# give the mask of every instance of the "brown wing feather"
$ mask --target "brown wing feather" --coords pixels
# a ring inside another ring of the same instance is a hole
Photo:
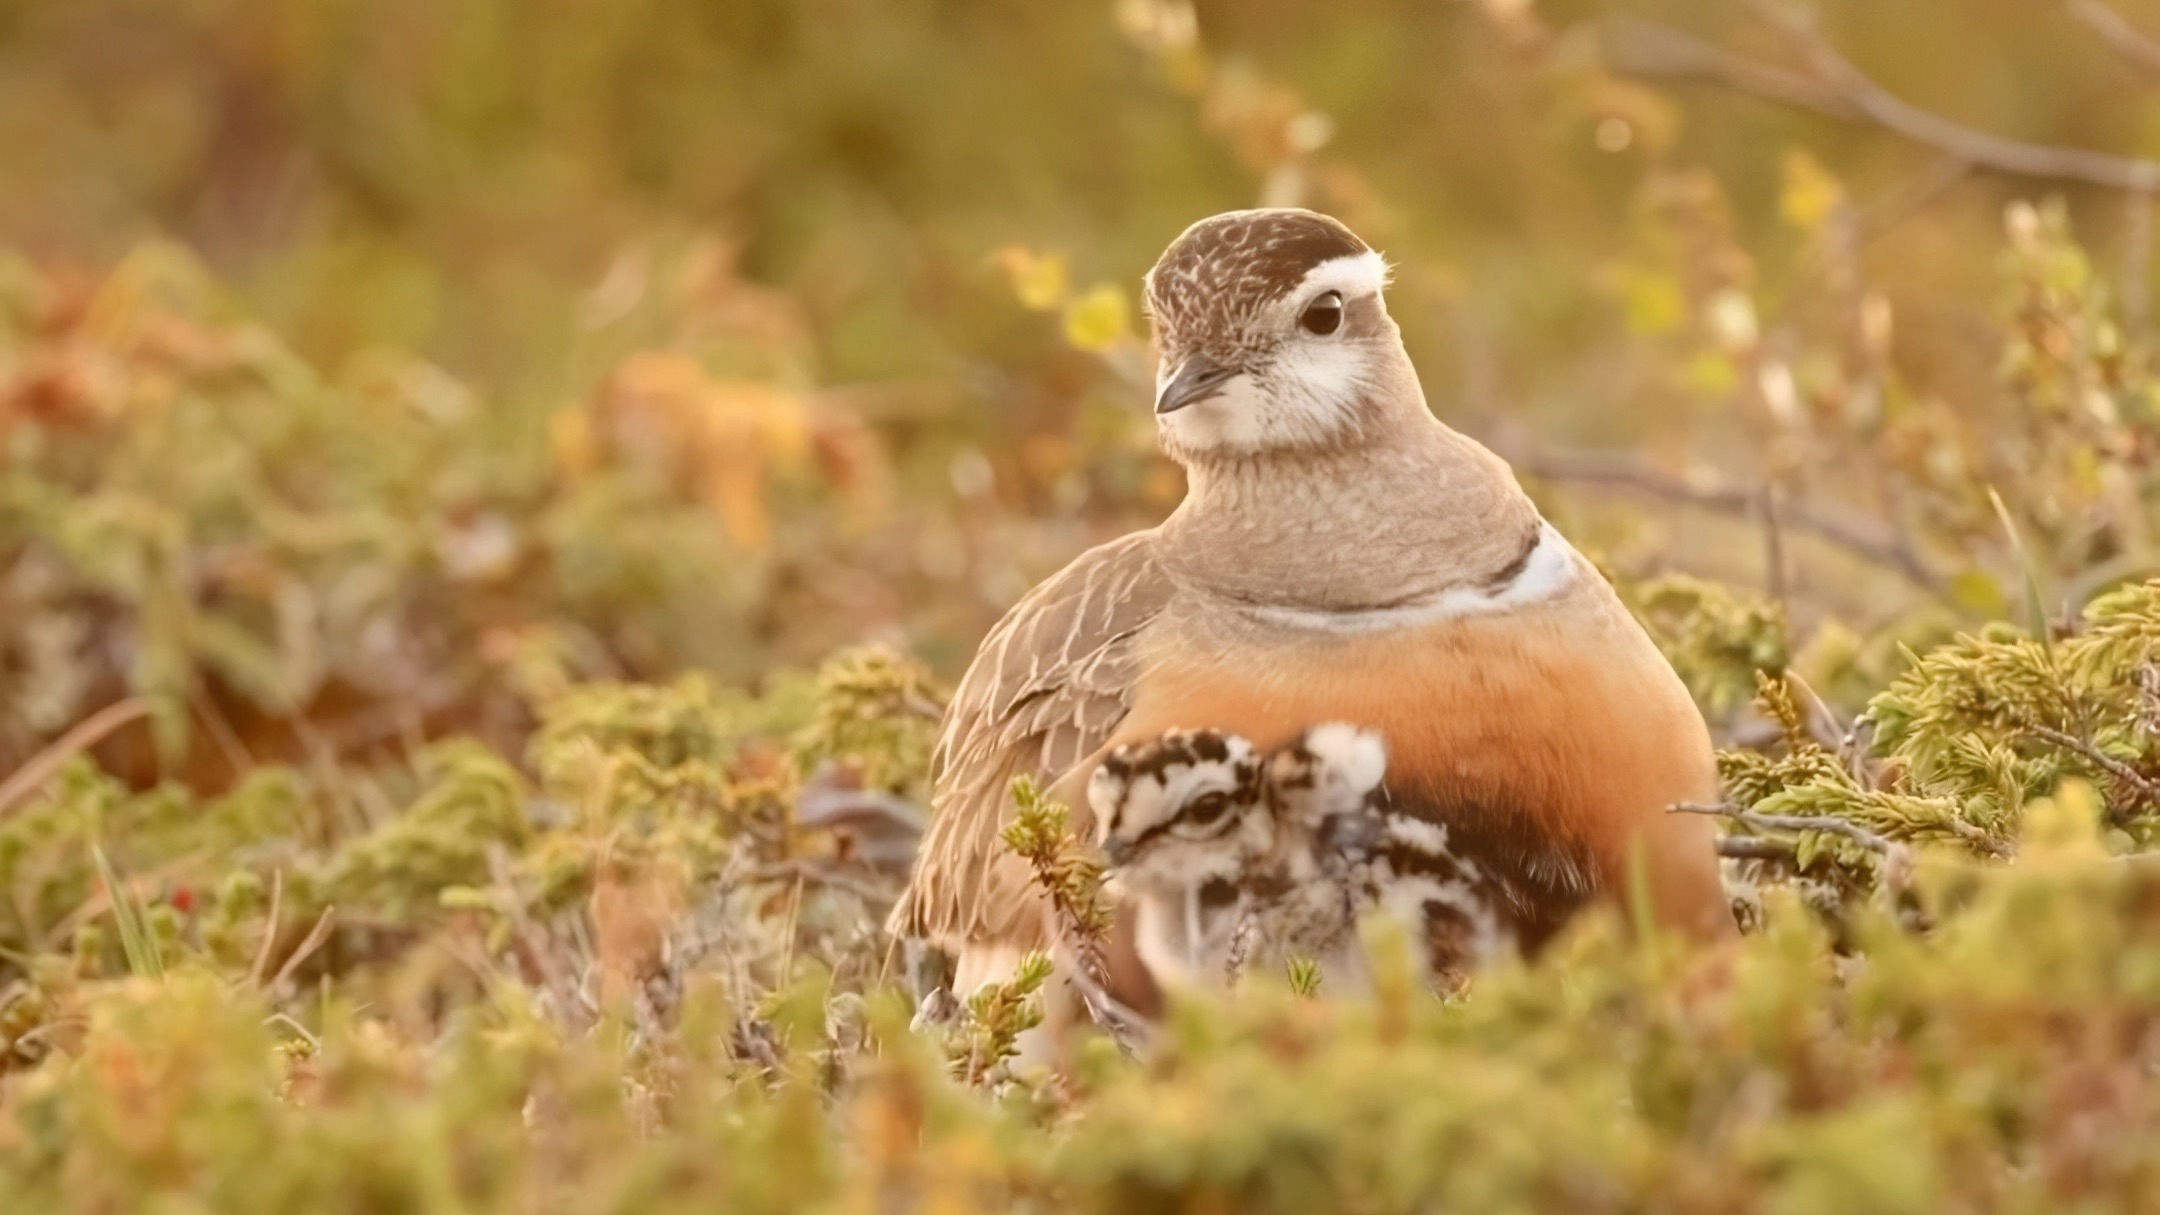
[[[896,936],[930,938],[950,947],[973,942],[1035,943],[1041,935],[1040,912],[1024,865],[1005,851],[997,833],[1008,817],[1010,781],[1023,772],[1050,784],[1102,747],[1128,710],[1137,664],[1132,640],[1159,613],[1171,590],[1155,559],[1156,533],[1149,529],[1092,549],[1026,595],[986,637],[947,710],[932,762],[933,816],[910,883],[887,924]]]

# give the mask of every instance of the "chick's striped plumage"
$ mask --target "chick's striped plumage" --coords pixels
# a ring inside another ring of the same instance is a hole
[[[1247,739],[1214,731],[1171,731],[1160,738],[1119,747],[1095,770],[1088,789],[1114,885],[1135,905],[1138,953],[1156,979],[1173,985],[1235,983],[1250,964],[1276,969],[1292,957],[1314,961],[1335,989],[1356,988],[1364,982],[1356,929],[1368,913],[1392,915],[1422,944],[1435,979],[1452,986],[1508,942],[1497,909],[1503,893],[1470,862],[1449,850],[1444,829],[1388,808],[1384,784],[1386,750],[1378,735],[1341,722],[1314,727],[1260,762]]]

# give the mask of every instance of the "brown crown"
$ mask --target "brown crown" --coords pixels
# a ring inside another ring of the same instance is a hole
[[[1194,223],[1167,248],[1147,277],[1148,308],[1160,329],[1199,336],[1223,323],[1251,316],[1296,286],[1314,266],[1331,259],[1368,253],[1370,248],[1343,224],[1330,217],[1303,209],[1279,208],[1228,212]]]

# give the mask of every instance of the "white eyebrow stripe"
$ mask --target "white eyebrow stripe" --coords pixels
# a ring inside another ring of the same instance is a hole
[[[1306,273],[1289,297],[1301,306],[1315,296],[1329,290],[1340,291],[1346,298],[1381,292],[1390,279],[1390,269],[1382,254],[1369,250],[1363,253],[1336,257],[1319,263]]]

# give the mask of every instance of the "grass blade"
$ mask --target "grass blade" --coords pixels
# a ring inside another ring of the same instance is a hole
[[[2003,527],[2020,566],[2023,582],[2023,596],[2028,628],[2033,636],[2044,643],[2049,639],[2048,619],[2038,576],[2029,552],[2023,542],[2021,534],[1998,491],[1990,485],[1988,492],[1990,502]]]
[[[161,947],[149,926],[144,911],[136,902],[132,892],[123,883],[101,846],[92,844],[93,861],[108,893],[126,961],[131,973],[161,979],[165,970]]]

